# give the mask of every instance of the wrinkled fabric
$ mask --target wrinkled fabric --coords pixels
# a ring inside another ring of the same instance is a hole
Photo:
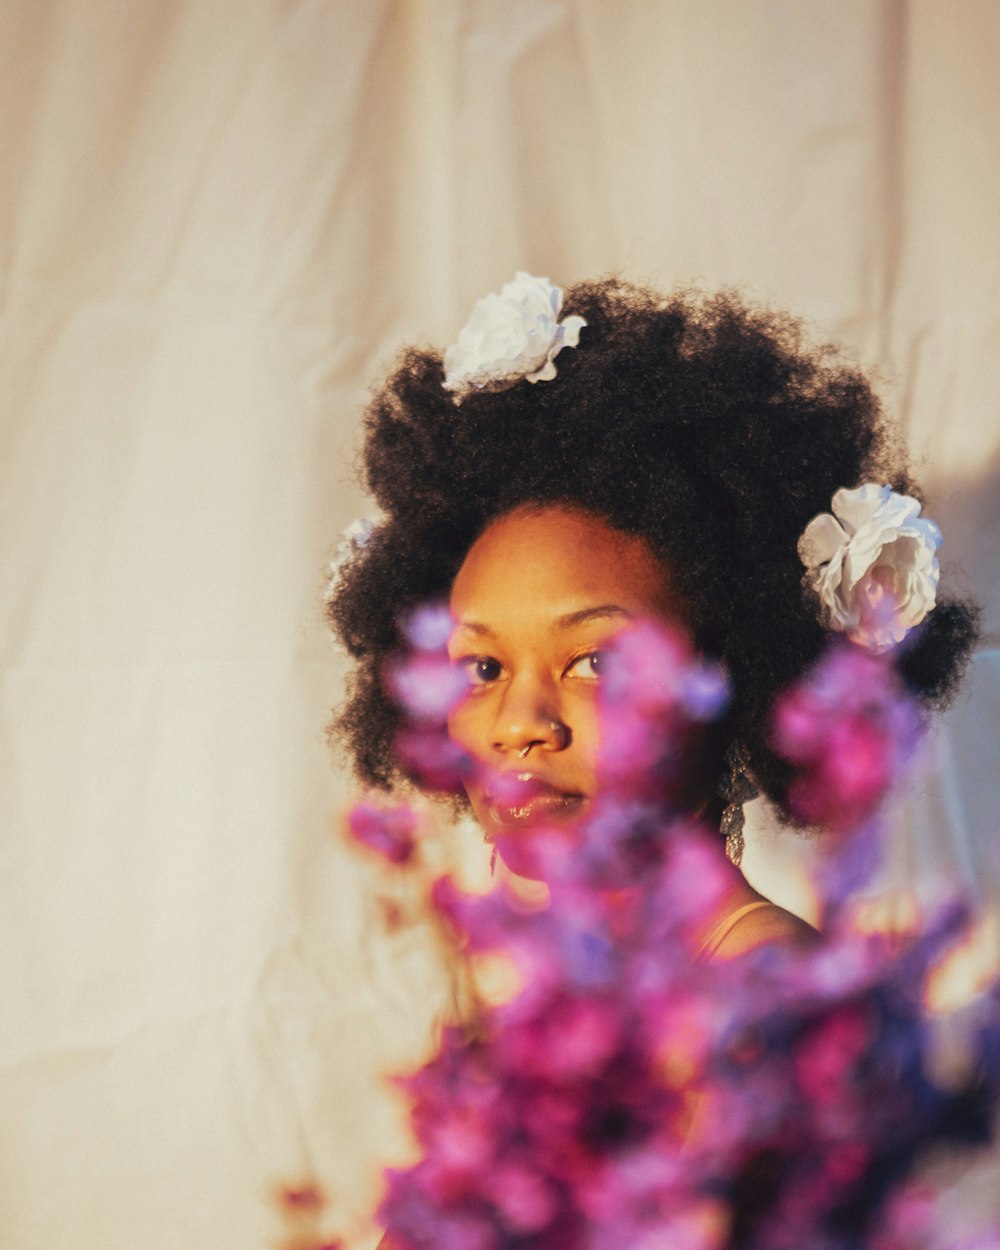
[[[562,284],[611,271],[656,285],[731,285],[801,315],[877,374],[884,401],[900,417],[943,540],[941,581],[984,602],[984,633],[968,692],[929,742],[920,782],[896,814],[896,835],[871,906],[884,924],[958,880],[982,909],[998,900],[996,725],[1000,716],[1000,373],[1000,252],[997,248],[1000,10],[989,0],[854,0],[826,7],[789,0],[648,0],[619,7],[585,0],[211,0],[8,0],[0,14],[0,450],[3,466],[0,919],[0,1242],[24,1250],[191,1250],[272,1246],[284,1234],[275,1187],[317,1181],[329,1200],[319,1222],[368,1248],[380,1165],[408,1152],[401,1110],[379,1074],[417,1061],[453,996],[435,940],[404,880],[383,881],[339,836],[351,782],[323,734],[345,672],[321,625],[321,594],[339,534],[366,509],[351,475],[366,388],[406,341],[452,343],[475,301],[523,269]],[[755,818],[745,867],[763,892],[809,915],[812,846]],[[469,829],[442,832],[436,855],[483,874],[485,852]]]

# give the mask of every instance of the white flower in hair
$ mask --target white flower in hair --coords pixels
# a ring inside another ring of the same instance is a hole
[[[560,323],[559,316],[563,301],[563,291],[548,280],[519,271],[513,280],[504,285],[500,294],[490,294],[477,302],[456,343],[444,355],[445,375],[444,388],[454,393],[456,400],[475,389],[501,390],[509,388],[525,377],[531,383],[552,380],[556,375],[555,356],[565,347],[576,347],[586,320],[573,314]]]
[[[324,598],[329,600],[336,589],[340,579],[341,570],[346,562],[356,551],[364,548],[370,540],[375,523],[371,517],[365,516],[351,522],[343,532],[333,557],[328,566],[328,580]]]
[[[942,535],[935,522],[920,516],[921,506],[915,498],[892,491],[890,486],[867,482],[854,490],[838,489],[832,500],[833,513],[819,514],[810,521],[798,542],[798,553],[807,570],[806,579],[818,595],[828,625],[877,655],[895,645],[934,608],[940,569],[936,554]]]

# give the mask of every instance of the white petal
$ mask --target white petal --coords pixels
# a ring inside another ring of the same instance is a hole
[[[834,517],[828,513],[822,513],[813,518],[806,527],[798,542],[797,552],[806,568],[812,568],[828,562],[839,549],[847,543],[848,536]]]
[[[580,331],[588,324],[584,318],[578,315],[571,315],[564,319],[561,325],[563,333],[563,346],[576,347],[579,342]]]
[[[876,531],[866,531],[851,540],[844,557],[845,578],[852,586],[858,582],[877,564],[882,562],[886,543]],[[893,535],[888,535],[888,542],[892,541]]]
[[[850,620],[850,609],[848,603],[841,592],[842,573],[840,551],[827,563],[812,570],[807,576],[815,591],[822,605],[824,617],[831,628],[842,630]]]
[[[551,359],[546,361],[543,367],[535,372],[526,375],[527,381],[534,383],[541,381],[549,381],[557,376],[557,370],[554,363]]]
[[[866,483],[854,490],[842,488],[835,493],[832,503],[833,511],[843,524],[848,533],[853,534],[871,518],[892,493],[890,488],[873,483]]]

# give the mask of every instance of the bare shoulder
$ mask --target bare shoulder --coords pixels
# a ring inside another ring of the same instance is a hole
[[[735,958],[765,946],[772,946],[790,949],[806,949],[818,940],[818,933],[813,927],[796,915],[774,904],[762,900],[761,905],[746,909],[721,940],[714,952],[714,957],[723,960]]]

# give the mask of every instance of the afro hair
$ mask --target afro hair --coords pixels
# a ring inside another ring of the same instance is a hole
[[[506,390],[471,392],[457,404],[446,390],[440,352],[408,349],[369,405],[365,416],[364,483],[385,515],[367,543],[346,561],[328,604],[329,621],[356,664],[348,699],[332,728],[351,751],[359,780],[386,789],[408,776],[394,752],[402,714],[381,681],[388,658],[404,647],[399,623],[417,604],[445,597],[472,543],[494,519],[520,506],[558,504],[582,509],[624,533],[642,536],[668,569],[686,603],[696,646],[725,665],[733,692],[719,757],[738,761],[786,819],[790,768],[768,745],[774,697],[815,663],[830,637],[804,587],[796,542],[811,517],[829,509],[834,491],[872,479],[916,495],[900,444],[866,378],[828,347],[809,346],[793,317],[748,306],[738,295],[679,292],[668,298],[612,278],[569,288],[562,311],[587,320],[578,349],[560,353],[557,379],[537,386],[521,381]],[[926,707],[943,706],[957,685],[976,634],[976,610],[965,602],[942,599],[897,658],[903,681]],[[727,769],[721,768],[715,800],[727,798]]]

